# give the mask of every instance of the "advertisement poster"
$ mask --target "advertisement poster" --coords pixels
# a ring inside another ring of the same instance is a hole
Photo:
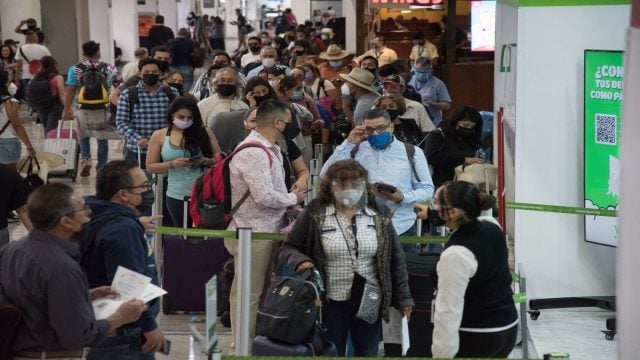
[[[617,210],[619,199],[619,180],[620,176],[619,151],[621,128],[621,112],[623,81],[624,72],[623,61],[624,54],[620,51],[585,50],[584,63],[584,198],[586,208],[609,210]],[[585,241],[611,246],[617,246],[618,240],[618,222],[616,217],[593,216],[585,216]]]

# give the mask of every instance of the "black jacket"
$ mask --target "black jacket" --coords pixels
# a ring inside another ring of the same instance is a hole
[[[449,134],[442,131],[442,129],[438,128],[428,134],[424,144],[424,152],[429,164],[433,169],[432,179],[436,189],[445,182],[453,180],[455,173],[455,168],[460,165],[464,165],[466,157],[476,157],[476,152],[480,147],[479,145],[475,146],[469,145],[454,134]]]
[[[391,222],[392,212],[385,206],[371,199],[369,206],[378,214],[374,218],[374,222],[378,236],[378,251],[376,257],[376,263],[378,270],[378,278],[383,296],[381,310],[382,317],[385,321],[389,320],[388,307],[393,306],[398,309],[409,306],[413,307],[414,303],[409,290],[404,252]],[[311,261],[320,271],[326,285],[325,270],[326,258],[321,239],[320,228],[324,221],[325,211],[327,204],[322,203],[319,199],[314,199],[299,215],[293,228],[289,234],[280,251],[279,260],[292,269],[296,269],[299,264],[306,261]]]
[[[154,25],[150,28],[148,38],[149,36],[149,44],[151,48],[161,45],[165,45],[170,41],[168,40],[174,39],[174,34],[171,28],[167,27],[163,25]]]

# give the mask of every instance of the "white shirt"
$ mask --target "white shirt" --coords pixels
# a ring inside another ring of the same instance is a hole
[[[247,66],[249,64],[253,62],[259,61],[261,60],[260,53],[254,54],[250,52],[248,52],[241,57],[241,67],[243,68]]]
[[[229,99],[223,99],[219,98],[218,94],[214,94],[209,97],[198,102],[198,107],[202,115],[203,122],[208,125],[209,120],[213,118],[217,114],[222,112],[226,112],[238,110],[249,109],[248,105],[238,98],[234,96],[233,98]]]
[[[16,50],[15,60],[22,60],[22,70],[21,79],[32,79],[33,75],[29,71],[29,62],[35,59],[40,60],[44,56],[50,56],[51,54],[47,47],[37,44],[28,43],[20,47]],[[25,57],[22,56],[21,49],[25,56]]]
[[[404,98],[405,102],[406,109],[404,114],[400,115],[401,118],[414,119],[416,123],[422,132],[428,132],[436,129],[426,110],[422,104],[416,101],[410,99]]]
[[[136,59],[125,64],[122,70],[122,80],[125,81],[131,77],[139,75],[138,74],[138,65],[139,61],[140,60]]]

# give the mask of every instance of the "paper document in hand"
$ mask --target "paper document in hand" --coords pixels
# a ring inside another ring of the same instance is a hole
[[[106,297],[97,299],[92,302],[92,305],[96,319],[100,320],[106,318],[115,312],[122,303],[132,299],[139,299],[146,303],[168,293],[165,290],[151,283],[151,278],[123,267],[119,266],[114,277],[111,287],[119,294],[115,297]]]

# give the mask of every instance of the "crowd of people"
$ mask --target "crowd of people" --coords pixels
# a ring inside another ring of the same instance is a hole
[[[15,28],[25,35],[26,45],[6,43],[0,49],[0,176],[8,181],[0,197],[0,212],[15,211],[29,232],[25,238],[10,242],[6,217],[0,216],[0,296],[24,310],[25,315],[12,349],[17,358],[61,358],[116,359],[126,352],[134,359],[152,359],[166,342],[157,322],[158,299],[145,305],[137,300],[126,302],[110,317],[96,321],[90,300],[113,295],[110,285],[119,265],[143,274],[158,284],[153,249],[144,236],[160,218],[147,216],[155,198],[151,175],[166,172],[168,183],[165,199],[169,216],[161,221],[178,226],[192,227],[192,218],[183,219],[183,200],[190,195],[194,181],[235,149],[240,149],[229,162],[233,215],[228,230],[247,227],[259,232],[280,232],[288,223],[292,209],[298,214],[277,259],[299,273],[311,267],[319,269],[326,285],[327,334],[343,356],[350,333],[355,356],[377,356],[383,322],[389,321],[389,307],[393,306],[409,319],[414,305],[408,285],[404,254],[421,250],[420,246],[401,244],[398,236],[417,235],[416,219],[429,219],[432,231],[443,225],[453,232],[445,248],[428,248],[439,253],[433,356],[506,357],[514,346],[517,319],[511,293],[506,244],[500,227],[490,221],[479,221],[480,210],[492,209],[494,199],[470,183],[452,182],[456,166],[484,163],[483,118],[476,109],[463,105],[445,116],[452,103],[445,83],[432,74],[438,50],[418,33],[409,59],[403,59],[385,45],[384,36],[374,36],[367,51],[356,56],[340,47],[330,26],[336,12],[314,12],[313,20],[300,24],[289,8],[269,22],[263,6],[259,31],[237,9],[238,48],[227,54],[222,19],[191,14],[175,35],[159,14],[149,36],[150,47],[135,50],[135,59],[120,69],[101,57],[100,44],[89,40],[82,45],[83,58],[65,71],[42,43],[43,34],[31,18]],[[28,156],[38,156],[18,114],[21,101],[34,108],[46,133],[58,128],[60,121],[73,120],[79,132],[80,177],[89,177],[92,171],[91,138],[97,139],[96,195],[83,198],[68,185],[56,183],[40,186],[29,194],[15,168],[25,145]],[[276,242],[259,240],[252,244],[251,336],[255,335],[255,318]],[[364,281],[380,289],[381,299],[373,321],[364,321],[356,315],[359,298],[352,297],[354,284]],[[317,198],[306,204],[312,158],[324,157]],[[109,159],[109,138],[124,141],[122,159]],[[232,324],[237,319],[235,278],[230,293]],[[224,239],[230,255],[237,256],[237,240]],[[34,101],[35,90],[48,92],[46,103]],[[316,144],[322,144],[322,154],[313,153]]]

